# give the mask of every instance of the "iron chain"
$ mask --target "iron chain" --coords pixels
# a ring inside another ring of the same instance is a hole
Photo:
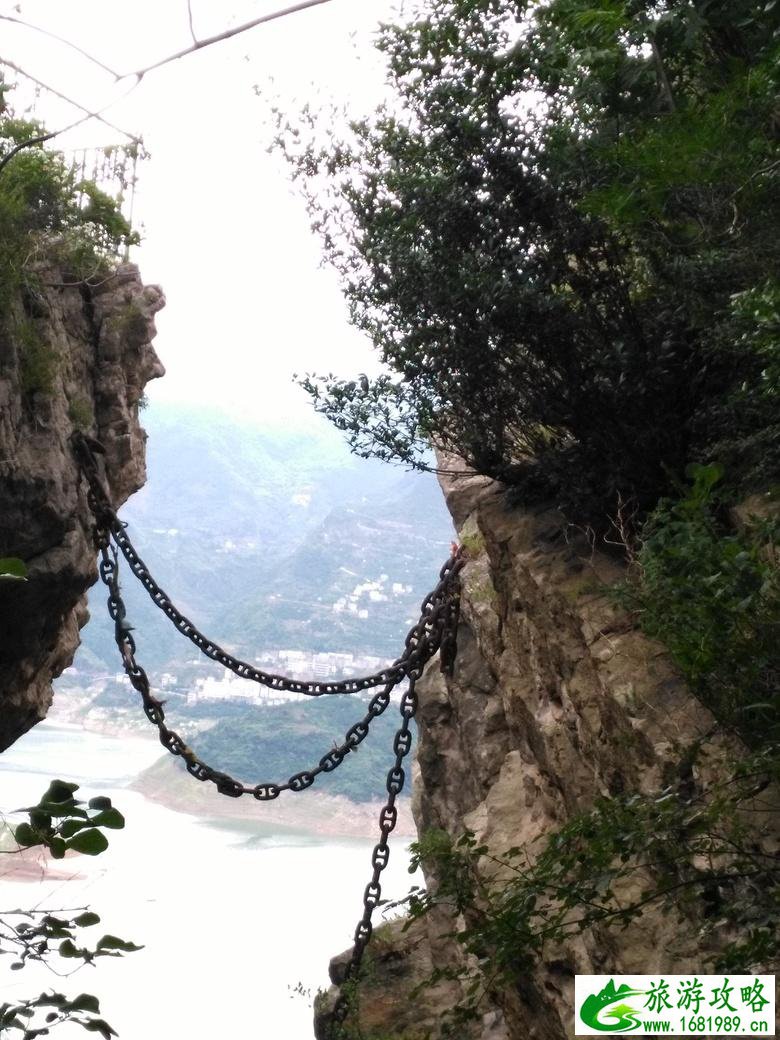
[[[388,668],[366,677],[335,682],[317,682],[266,673],[233,657],[199,631],[175,606],[155,581],[135,549],[102,484],[95,452],[104,453],[101,444],[80,434],[74,434],[74,448],[88,485],[88,503],[95,517],[95,543],[100,553],[99,575],[108,589],[108,611],[114,622],[114,634],[128,679],[141,697],[145,714],[157,728],[162,745],[172,754],[183,758],[188,772],[198,780],[213,782],[221,794],[236,798],[248,793],[261,802],[273,800],[286,790],[298,792],[308,789],[320,773],[333,771],[367,738],[372,721],[389,707],[392,690],[406,678],[408,685],[400,700],[401,723],[393,741],[394,763],[386,778],[387,799],[379,814],[379,839],[371,855],[372,874],[363,894],[363,913],[355,929],[353,951],[345,976],[345,984],[358,976],[363,954],[372,934],[372,914],[381,901],[381,875],[389,861],[389,836],[397,824],[397,799],[403,790],[406,774],[403,764],[412,747],[411,723],[418,709],[416,682],[435,653],[440,650],[442,670],[451,674],[455,656],[460,594],[459,573],[466,561],[457,548],[442,567],[436,587],[423,601],[419,620],[406,636],[403,654]],[[160,610],[203,654],[239,675],[270,688],[314,696],[353,693],[379,686],[384,687],[371,697],[365,716],[349,728],[342,744],[327,751],[313,768],[293,774],[285,783],[263,782],[247,785],[203,762],[176,732],[167,726],[162,702],[153,696],[147,674],[135,659],[136,647],[121,594],[117,548]],[[331,1016],[331,1033],[337,1035],[349,1012],[349,999],[342,986]]]
[[[367,738],[372,721],[387,709],[393,689],[408,678],[411,691],[424,666],[440,648],[449,654],[455,637],[452,626],[457,623],[457,602],[459,598],[459,573],[465,561],[456,550],[440,571],[439,582],[421,605],[420,619],[407,634],[403,653],[389,668],[369,676],[337,682],[316,682],[269,674],[232,657],[205,636],[173,604],[157,584],[136,551],[103,486],[95,453],[103,453],[103,446],[79,433],[74,435],[74,447],[88,486],[88,500],[96,520],[95,541],[100,553],[99,575],[109,590],[108,611],[114,623],[114,636],[130,683],[141,696],[144,713],[157,728],[162,745],[174,756],[182,757],[188,770],[197,780],[213,782],[221,793],[234,798],[248,793],[261,802],[275,799],[284,791],[300,792],[309,788],[320,773],[333,771]],[[273,689],[315,696],[351,693],[382,685],[369,702],[365,715],[347,730],[343,743],[325,752],[316,765],[296,773],[283,782],[262,781],[247,785],[202,761],[180,735],[166,725],[163,703],[152,694],[148,676],[136,659],[136,646],[120,589],[117,548],[110,544],[112,539],[154,601],[182,632],[207,656],[240,675]],[[404,784],[400,762],[412,745],[405,709],[409,690],[402,695],[401,709],[406,725],[399,730],[394,743],[396,762],[393,785]]]

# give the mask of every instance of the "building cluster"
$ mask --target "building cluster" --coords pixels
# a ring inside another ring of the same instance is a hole
[[[388,662],[377,657],[341,652],[316,652],[289,649],[276,651],[255,659],[255,664],[264,671],[293,676],[298,679],[323,681],[336,680],[372,673],[384,667]],[[187,704],[194,704],[211,701],[231,701],[269,705],[304,699],[304,694],[268,689],[258,684],[238,677],[228,672],[218,676],[210,675],[197,678],[187,691]]]
[[[413,586],[397,582],[389,583],[388,574],[381,574],[377,580],[368,580],[360,582],[349,592],[335,600],[332,606],[332,611],[337,614],[350,614],[362,619],[367,619],[369,615],[368,608],[361,603],[381,603],[410,594]]]

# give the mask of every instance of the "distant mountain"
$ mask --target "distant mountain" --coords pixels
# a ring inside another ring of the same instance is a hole
[[[434,477],[351,457],[339,436],[327,426],[302,433],[232,421],[219,413],[156,405],[146,411],[148,483],[121,511],[137,549],[171,599],[211,636],[245,656],[281,649],[349,651],[393,658],[400,652],[403,636],[447,555],[453,528]],[[122,586],[138,645],[138,657],[143,665],[177,674],[198,652],[174,630],[123,566]],[[76,661],[77,668],[118,670],[119,661],[105,611],[103,586],[96,587],[89,600],[93,619],[82,633],[84,645]]]

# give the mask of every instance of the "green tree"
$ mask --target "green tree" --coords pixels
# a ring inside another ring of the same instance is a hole
[[[354,323],[371,337],[388,371],[372,383],[308,376],[303,382],[318,408],[346,433],[355,452],[425,467],[428,443],[462,455],[476,470],[512,484],[555,494],[571,515],[597,521],[629,497],[643,510],[654,503],[689,460],[708,461],[715,450],[748,487],[778,470],[778,427],[766,391],[766,353],[755,346],[755,322],[735,307],[735,295],[777,288],[765,278],[777,266],[777,93],[780,9],[770,2],[682,0],[429,0],[417,4],[408,23],[383,26],[379,37],[395,99],[324,146],[315,116],[304,113],[304,132],[280,115],[278,141],[301,184],[328,258],[340,273]]]

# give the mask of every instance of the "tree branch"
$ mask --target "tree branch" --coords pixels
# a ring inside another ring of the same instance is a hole
[[[42,80],[32,76],[13,61],[0,56],[0,63],[24,76],[32,82],[42,87],[61,101],[63,101],[84,113],[84,118],[60,130],[53,130],[48,136],[53,137],[68,130],[87,120],[98,120],[104,125],[136,142],[140,139],[137,134],[130,133],[104,119],[101,113],[110,106],[106,105],[97,111],[85,107],[62,93],[57,88],[46,83]]]
[[[668,105],[670,112],[675,112],[677,107],[674,95],[666,71],[662,55],[654,34],[651,31],[649,38],[656,67],[659,85]]]
[[[231,38],[257,26],[331,1],[332,0],[303,0],[298,3],[284,9],[269,13],[213,36],[195,42],[190,46],[141,69],[121,75],[120,79],[132,76],[139,80],[149,72],[204,48]]]
[[[192,4],[192,0],[187,0],[188,19],[190,32],[193,42],[197,47],[198,41],[194,29],[193,21]]]
[[[21,19],[8,15],[0,14],[0,19],[12,22],[46,35],[69,47],[111,75],[117,81],[130,77],[135,79],[131,91],[148,72],[212,45],[229,39],[257,26],[332,1],[328,0],[305,0],[281,10],[269,13],[213,36],[198,40],[194,31],[191,0],[187,0],[189,26],[193,44],[146,67],[132,72],[120,74],[72,42],[54,33]],[[5,65],[62,100],[84,113],[83,117],[60,130],[52,131],[16,145],[11,151],[0,160],[0,172],[16,154],[25,148],[43,143],[77,126],[91,118],[97,119],[106,126],[137,143],[140,139],[137,135],[131,134],[103,118],[101,114],[109,105],[97,111],[92,111],[29,73],[13,62],[0,57],[0,65]]]
[[[62,131],[54,131],[29,139],[18,144],[0,160],[0,173],[15,155],[25,148],[41,144],[55,136]]]
[[[47,36],[59,42],[75,51],[88,60],[109,74],[116,80],[120,79],[119,74],[94,56],[69,40],[51,31],[26,21],[20,18],[5,14],[0,14],[0,19],[17,24]]]

